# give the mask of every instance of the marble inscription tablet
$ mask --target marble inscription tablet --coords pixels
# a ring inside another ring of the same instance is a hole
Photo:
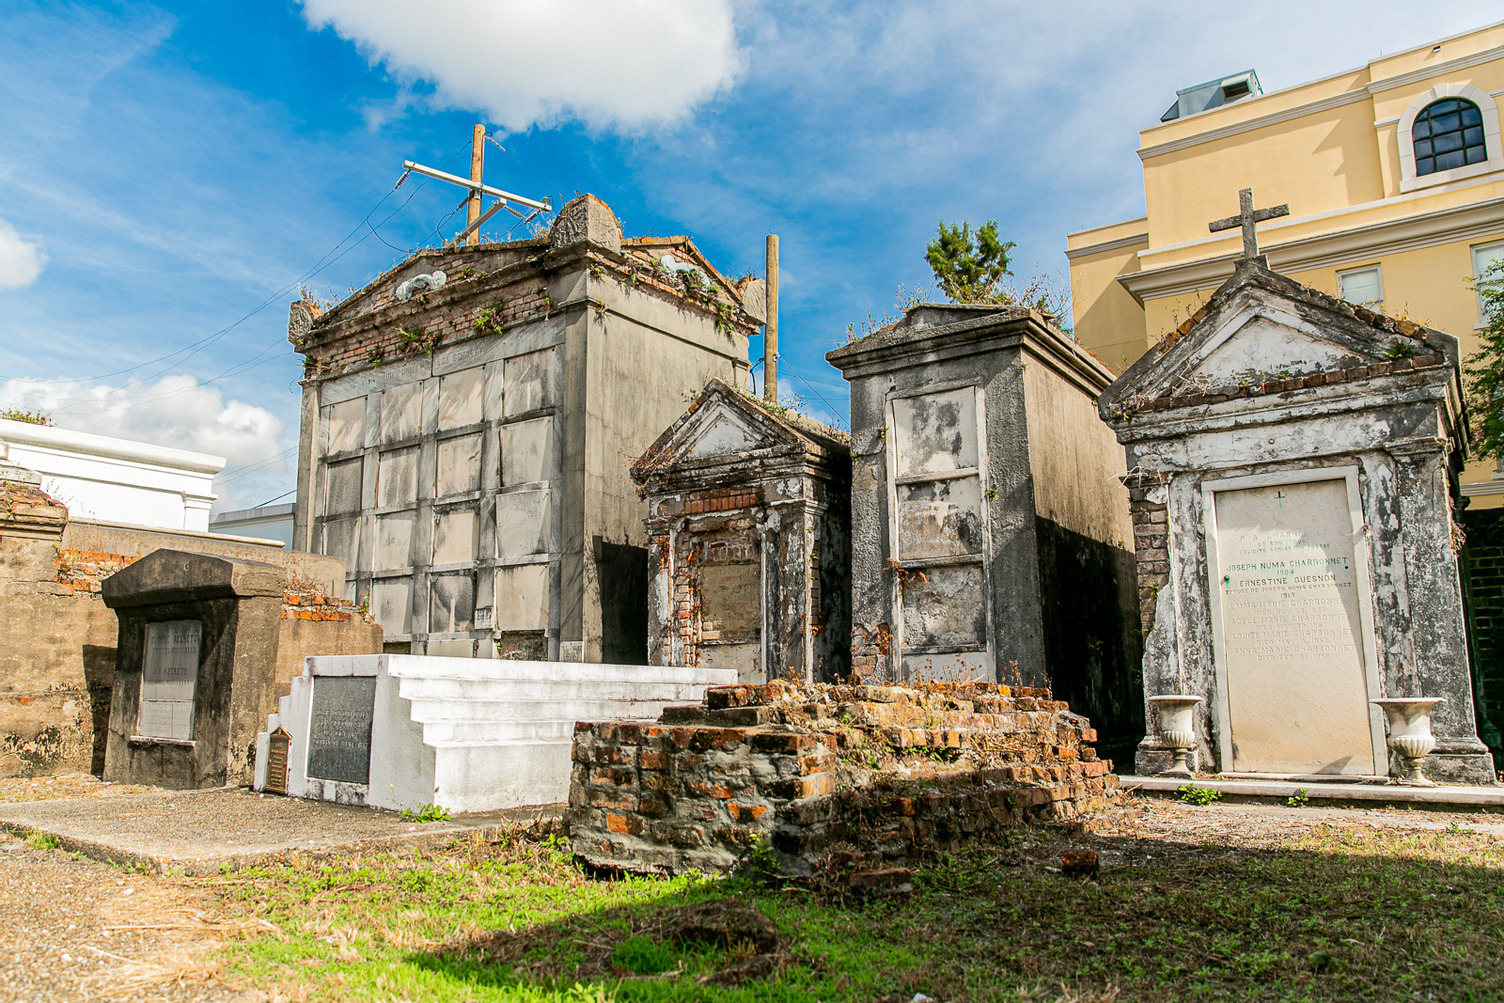
[[[1346,480],[1336,479],[1216,492],[1217,564],[1213,586],[1220,591],[1234,770],[1247,772],[1373,774],[1374,768],[1359,607],[1371,597],[1359,594]]]
[[[306,775],[320,779],[358,784],[368,783],[376,678],[369,676],[316,676],[312,687]]]
[[[136,734],[142,737],[187,742],[193,739],[193,713],[203,624],[198,619],[147,623],[144,646],[139,717]]]

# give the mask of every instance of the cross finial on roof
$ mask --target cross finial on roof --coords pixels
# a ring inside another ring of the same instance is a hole
[[[1255,230],[1255,223],[1289,215],[1290,210],[1288,204],[1262,209],[1254,210],[1252,188],[1245,188],[1239,192],[1240,212],[1236,215],[1215,221],[1209,224],[1210,233],[1241,227],[1243,240],[1243,260],[1250,261],[1260,257]]]

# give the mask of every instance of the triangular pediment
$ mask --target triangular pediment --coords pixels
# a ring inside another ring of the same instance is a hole
[[[712,379],[684,414],[660,436],[631,469],[639,483],[680,466],[695,467],[757,456],[828,454],[846,456],[850,445],[844,434],[778,408],[782,415],[773,413],[766,404],[717,379]]]
[[[1243,265],[1194,317],[1154,346],[1103,393],[1099,406],[1104,416],[1133,409],[1145,401],[1234,392],[1241,388],[1367,366],[1416,355],[1442,354],[1455,363],[1458,343],[1451,336],[1357,307],[1255,265]]]
[[[755,428],[747,417],[734,413],[722,402],[718,402],[702,409],[700,420],[692,423],[689,437],[685,443],[684,455],[703,457],[747,452],[767,447],[773,443],[767,428]]]
[[[1178,374],[1190,384],[1221,387],[1245,382],[1260,382],[1283,374],[1300,375],[1366,364],[1384,358],[1378,346],[1352,338],[1350,332],[1325,328],[1293,312],[1282,308],[1284,304],[1254,301],[1223,317],[1218,327],[1206,333],[1196,351],[1188,352]]]

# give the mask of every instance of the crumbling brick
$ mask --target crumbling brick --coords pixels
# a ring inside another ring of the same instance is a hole
[[[977,683],[934,683],[911,687],[772,685],[712,687],[700,706],[668,708],[661,722],[632,733],[614,722],[581,723],[576,730],[569,817],[575,852],[598,868],[632,871],[725,870],[761,841],[772,847],[789,870],[806,872],[820,865],[834,846],[877,864],[929,849],[949,848],[1033,818],[1067,818],[1116,796],[1117,778],[1086,744],[1097,737],[1090,724],[1044,690]],[[640,770],[598,765],[630,760],[636,754]],[[762,712],[735,726],[726,719],[753,709]]]

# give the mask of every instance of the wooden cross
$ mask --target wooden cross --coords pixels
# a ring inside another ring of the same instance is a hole
[[[1254,210],[1252,188],[1245,188],[1239,192],[1240,208],[1239,214],[1209,223],[1210,232],[1217,232],[1241,227],[1243,240],[1243,260],[1250,261],[1259,258],[1259,253],[1255,230],[1255,223],[1289,215],[1290,210],[1288,204],[1262,209]]]

